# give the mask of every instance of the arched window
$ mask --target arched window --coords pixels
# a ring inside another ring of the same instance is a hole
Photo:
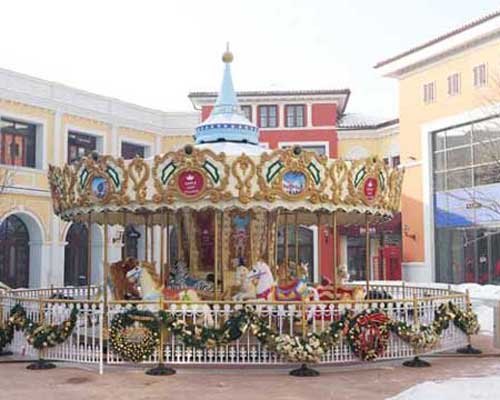
[[[301,225],[298,230],[298,237],[299,241],[298,246],[298,263],[308,263],[309,269],[309,277],[310,281],[314,281],[314,235],[312,230]],[[296,253],[295,240],[295,226],[289,224],[288,229],[288,251],[289,261],[295,262]],[[284,234],[285,230],[283,226],[281,226],[278,233],[278,264],[283,264],[285,256],[284,251]]]
[[[125,258],[132,257],[138,260],[138,242],[141,235],[135,228],[133,225],[128,225],[124,232],[123,238],[123,242],[124,246],[122,248],[122,259],[127,259]]]
[[[11,215],[0,224],[0,281],[14,288],[29,287],[29,243],[30,239],[28,229],[22,220],[15,215]]]
[[[83,223],[73,223],[69,229],[66,238],[67,244],[65,248],[65,261],[64,284],[74,286],[82,286],[87,284],[88,266],[88,229]]]

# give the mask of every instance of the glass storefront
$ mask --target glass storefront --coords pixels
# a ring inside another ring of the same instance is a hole
[[[485,283],[500,282],[500,118],[493,118],[488,120],[475,122],[433,133],[432,143],[433,189],[434,211],[436,279],[440,282],[455,283],[470,282]]]

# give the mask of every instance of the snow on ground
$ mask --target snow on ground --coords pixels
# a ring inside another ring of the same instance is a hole
[[[433,399],[446,400],[465,400],[472,399],[476,400],[491,399],[498,399],[500,391],[500,377],[492,377],[466,378],[454,378],[449,380],[432,382],[432,381],[425,382],[412,387],[394,397],[387,400],[429,400]]]
[[[478,316],[479,322],[481,327],[480,334],[492,336],[494,331],[494,307],[499,307],[500,297],[500,285],[482,285],[474,283],[467,283],[456,285],[450,285],[443,283],[414,283],[418,286],[425,286],[431,288],[448,289],[448,288],[465,293],[468,289],[472,302],[474,311]],[[373,284],[390,284],[401,285],[403,281],[372,281]],[[351,282],[357,284],[363,284],[363,281]],[[407,282],[408,286],[412,284],[411,282]]]

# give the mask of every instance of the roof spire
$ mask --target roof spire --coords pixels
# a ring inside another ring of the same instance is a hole
[[[258,144],[258,128],[248,120],[242,112],[239,106],[233,84],[230,65],[234,58],[229,49],[229,41],[226,45],[226,51],[223,53],[222,60],[225,64],[223,78],[221,88],[210,116],[201,124],[196,129],[195,139],[197,143],[202,143],[222,141],[241,142]]]

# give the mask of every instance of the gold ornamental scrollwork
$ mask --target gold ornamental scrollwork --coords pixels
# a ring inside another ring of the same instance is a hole
[[[148,164],[141,158],[137,157],[132,160],[128,166],[128,175],[133,184],[132,187],[135,195],[135,199],[138,203],[142,204],[146,201],[147,193],[147,182],[149,178],[150,173]]]
[[[383,162],[377,158],[375,157],[361,160],[356,160],[352,162],[351,167],[348,172],[348,190],[349,194],[345,200],[346,203],[356,206],[361,205],[378,208],[383,208],[386,195],[388,189],[387,168]]]
[[[284,199],[288,201],[296,201],[307,200],[314,204],[327,202],[329,197],[326,191],[328,178],[326,165],[327,163],[327,158],[314,152],[300,150],[295,147],[293,148],[276,150],[271,153],[263,153],[260,162],[257,167],[258,184],[259,190],[253,197],[257,200],[264,200],[274,202],[278,198]]]
[[[208,149],[199,150],[190,146],[155,158],[153,170],[154,186],[156,191],[153,201],[164,201],[169,204],[174,203],[176,199],[192,202],[207,198],[214,204],[222,200],[228,200],[232,197],[228,189],[230,168],[226,161],[226,157],[224,153],[217,154]]]
[[[252,198],[251,192],[252,182],[253,177],[255,176],[256,168],[254,161],[247,155],[243,154],[233,161],[231,168],[231,171],[237,182],[236,184],[236,188],[238,191],[238,198],[241,203],[246,204],[250,202]]]
[[[329,172],[332,183],[331,189],[332,193],[331,202],[336,205],[344,204],[344,194],[343,194],[347,179],[348,167],[347,163],[344,160],[338,159],[333,162],[330,168]]]

